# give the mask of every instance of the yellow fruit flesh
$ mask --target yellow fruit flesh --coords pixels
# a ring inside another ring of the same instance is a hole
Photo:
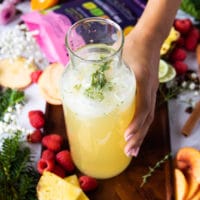
[[[185,195],[186,196],[188,189],[188,185],[185,177],[182,171],[176,168],[174,171],[175,183],[175,200],[184,200]]]
[[[54,174],[50,172],[46,171],[45,171],[42,176],[41,176],[37,186],[37,192],[38,200],[67,200],[65,199],[74,200],[78,200],[82,192],[82,190],[78,187],[68,182]]]

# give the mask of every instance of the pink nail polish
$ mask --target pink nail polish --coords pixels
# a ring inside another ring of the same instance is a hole
[[[130,150],[125,150],[125,153],[127,157],[132,157],[131,152]]]
[[[131,156],[137,157],[138,154],[140,149],[139,147],[136,148],[131,149],[131,151],[130,152]]]
[[[130,134],[125,136],[125,141],[127,141],[134,135]]]

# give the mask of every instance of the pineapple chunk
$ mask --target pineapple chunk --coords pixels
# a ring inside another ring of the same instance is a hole
[[[80,196],[79,196],[77,200],[89,200],[89,199],[85,194],[83,191]]]
[[[85,200],[79,198],[82,193],[83,193],[81,189],[81,188],[76,186],[54,174],[50,172],[46,171],[45,171],[42,176],[41,176],[36,188],[37,190],[38,200]]]
[[[78,187],[80,187],[78,179],[76,175],[70,175],[72,176],[65,177],[64,180]],[[85,195],[86,194],[82,191],[80,195],[77,200],[89,200],[89,198]]]
[[[71,175],[64,178],[65,181],[70,183],[78,187],[80,187],[78,179],[76,175]]]
[[[169,34],[168,37],[167,37],[162,45],[161,49],[160,50],[160,54],[161,56],[167,53],[170,49],[172,45],[172,43],[178,40],[180,36],[180,33],[172,26]]]

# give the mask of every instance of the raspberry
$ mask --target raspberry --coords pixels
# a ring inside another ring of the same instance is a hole
[[[37,169],[40,174],[41,174],[45,171],[53,171],[55,164],[53,160],[46,160],[42,158],[41,157],[37,164]]]
[[[56,159],[57,163],[59,163],[63,168],[69,172],[72,172],[75,168],[74,164],[72,160],[70,152],[67,150],[64,150],[60,151],[60,152],[56,154]]]
[[[185,74],[188,68],[187,64],[183,62],[179,61],[176,61],[173,65],[176,70],[177,74]]]
[[[42,152],[41,158],[45,159],[46,160],[55,160],[55,154],[52,150],[46,149]]]
[[[180,36],[176,42],[176,46],[179,47],[184,47],[185,39],[183,36]]]
[[[64,178],[66,174],[64,169],[60,166],[56,164],[54,167],[53,171],[52,172],[57,175],[61,177],[62,178]]]
[[[29,111],[28,115],[30,123],[34,128],[39,129],[43,127],[45,123],[44,113],[40,110],[31,110],[33,111]]]
[[[98,185],[98,183],[96,179],[85,175],[83,175],[79,177],[79,180],[80,186],[84,192],[87,192],[95,189]]]
[[[63,139],[60,135],[56,134],[52,134],[54,133],[47,135],[42,138],[42,145],[48,149],[53,151],[56,152],[60,150],[63,142]]]
[[[35,130],[31,133],[27,135],[27,141],[31,143],[37,143],[41,142],[42,138],[42,134],[40,130],[38,129]]]
[[[31,77],[32,83],[37,83],[39,79],[40,75],[44,72],[41,70],[37,70],[31,73]]]
[[[197,38],[190,36],[188,36],[185,40],[185,48],[189,51],[194,51],[196,48],[198,44],[198,42]]]
[[[181,61],[185,60],[185,59],[187,55],[186,51],[182,48],[176,48],[171,52],[170,56],[170,60],[173,62],[177,61]]]
[[[198,41],[200,37],[200,32],[198,28],[197,30],[197,28],[193,26],[187,35],[187,37],[193,37],[197,39]]]
[[[192,26],[192,21],[189,19],[176,19],[174,22],[174,26],[176,30],[180,32],[181,34],[185,34],[188,33]]]
[[[185,45],[184,43],[185,48],[189,51],[194,51],[196,48],[197,47],[200,36],[200,32],[197,28],[193,26],[185,38]]]

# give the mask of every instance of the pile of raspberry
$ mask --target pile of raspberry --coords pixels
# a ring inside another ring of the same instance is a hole
[[[40,110],[31,110],[28,114],[29,121],[30,123],[35,129],[33,132],[27,135],[27,141],[31,143],[41,143],[44,150],[43,150],[40,158],[37,163],[37,168],[38,172],[42,175],[44,171],[49,171],[63,178],[74,173],[75,173],[75,166],[72,159],[69,149],[63,148],[64,139],[60,134],[56,133],[51,133],[47,135],[43,135],[42,132],[42,128],[44,127],[45,123],[45,117],[44,113]],[[84,192],[87,192],[93,190],[97,187],[98,184],[96,179],[92,177],[85,175],[81,175],[77,178],[79,179],[80,186]]]
[[[187,19],[175,19],[173,27],[180,33],[180,36],[174,47],[170,53],[169,51],[168,60],[174,67],[175,68],[178,75],[186,73],[188,69],[188,65],[184,62],[187,57],[188,52],[195,52],[195,51],[200,39],[200,30],[194,25],[190,19],[186,18]]]
[[[182,91],[194,91],[194,95],[196,96],[200,95],[200,77],[198,77],[198,75],[197,71],[191,70],[187,63],[186,64],[186,59],[188,55],[188,53],[193,54],[196,56],[196,49],[198,45],[200,42],[200,30],[194,25],[190,19],[186,18],[184,19],[175,19],[173,26],[180,34],[180,36],[178,40],[174,45],[172,49],[168,54],[167,57],[167,61],[171,63],[175,69],[177,73],[176,79],[175,81],[179,88],[180,87]]]

